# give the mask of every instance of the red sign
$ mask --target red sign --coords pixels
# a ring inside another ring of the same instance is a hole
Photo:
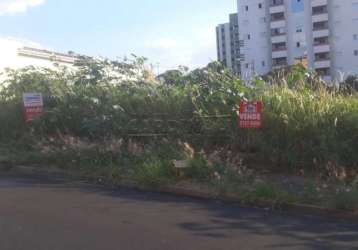
[[[239,119],[239,127],[242,128],[261,128],[262,126],[262,112],[263,106],[262,102],[246,102],[242,101],[240,104]]]
[[[32,121],[38,117],[43,113],[43,101],[42,94],[38,93],[27,93],[23,94],[23,99],[25,111],[25,118],[26,122]]]
[[[25,118],[26,122],[32,121],[38,117],[42,115],[43,111],[43,107],[30,107],[26,108],[25,106]]]

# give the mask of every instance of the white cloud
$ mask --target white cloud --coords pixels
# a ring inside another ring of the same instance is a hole
[[[46,1],[44,0],[0,0],[0,15],[9,14],[13,14],[22,12],[26,12],[28,8],[40,5],[44,3]]]

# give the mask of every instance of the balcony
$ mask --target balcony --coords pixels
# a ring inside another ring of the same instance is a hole
[[[269,10],[270,14],[280,13],[284,13],[285,11],[285,5],[281,4],[283,5],[270,6]]]
[[[323,6],[318,6],[312,7],[312,14],[313,16],[317,15],[326,14],[328,13],[328,10],[327,5],[321,5]]]
[[[270,7],[272,7],[284,5],[284,0],[271,0],[270,3]]]
[[[272,51],[280,51],[287,50],[286,42],[281,42],[279,43],[273,43],[272,46]]]
[[[330,29],[329,28],[328,22],[327,20],[325,21],[313,22],[313,31],[326,30]]]
[[[328,36],[326,37],[318,37],[314,38],[314,46],[327,45],[331,44],[330,43],[330,40]]]
[[[276,70],[288,67],[288,64],[286,63],[282,63],[284,64],[273,64],[272,67],[273,70]]]
[[[276,43],[287,42],[287,38],[286,34],[282,34],[284,35],[279,35],[273,36],[271,37],[271,41],[272,43]]]
[[[328,21],[322,21],[318,22],[314,22],[313,25],[313,38],[322,37],[328,37],[330,33],[329,30],[329,26]]]
[[[316,69],[317,74],[321,76],[323,78],[321,79],[325,79],[329,80],[331,76],[330,75],[330,71],[331,71],[330,67],[325,67],[327,68],[322,68]]]
[[[273,59],[282,60],[287,57],[288,53],[287,54],[287,49],[286,42],[281,42],[279,43],[273,43],[272,46],[272,57]]]
[[[281,28],[282,29],[272,29],[271,32],[271,36],[273,37],[277,36],[281,36],[286,35],[286,33],[285,29]]]
[[[286,32],[286,28],[284,27],[279,27],[281,28],[277,28],[271,29],[271,40],[273,44],[276,43],[286,42],[287,40]]]
[[[315,68],[318,69],[326,68],[330,68],[331,64],[330,56],[330,52],[318,52],[320,53],[315,53]]]
[[[281,58],[289,56],[288,55],[287,49],[282,49],[284,50],[273,50],[272,53],[272,58],[274,59]]]
[[[313,38],[328,37],[330,36],[330,32],[328,28],[327,29],[315,30],[313,32]]]
[[[324,60],[315,61],[314,65],[315,69],[319,69],[330,68],[331,66],[331,61],[328,59]]]
[[[271,22],[275,22],[284,20],[286,19],[285,14],[284,12],[278,12],[280,13],[275,13],[270,15],[270,18]]]
[[[314,23],[327,22],[329,19],[329,14],[327,13],[320,13],[322,14],[317,14],[312,16],[312,22]]]
[[[314,44],[314,51],[315,55],[317,53],[321,53],[330,52],[330,45],[328,44]]]
[[[281,58],[274,58],[272,62],[272,65],[273,69],[277,69],[281,68],[286,67],[288,66],[287,59],[287,57],[283,57]]]
[[[323,6],[327,6],[328,4],[328,0],[312,0],[311,2],[311,6],[314,7]]]
[[[285,28],[286,26],[286,21],[284,18],[283,20],[271,22],[270,27],[272,29]]]

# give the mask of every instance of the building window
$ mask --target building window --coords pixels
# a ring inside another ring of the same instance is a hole
[[[355,50],[354,53],[355,56],[358,56],[358,50]]]
[[[358,40],[358,34],[354,34],[353,36],[353,40]]]
[[[247,11],[249,10],[249,6],[247,4],[245,7],[246,12]]]
[[[246,69],[250,68],[249,67],[249,64],[247,62],[245,65]]]
[[[296,25],[296,33],[302,33],[303,31],[303,26],[302,25],[298,25],[297,27]]]
[[[251,35],[249,33],[247,36],[248,41],[249,40],[251,39]]]
[[[297,48],[300,48],[301,46],[300,42],[297,42],[296,45]]]
[[[259,3],[258,5],[259,9],[262,9],[262,3]]]
[[[262,67],[265,67],[266,63],[265,65],[265,61],[262,61]]]

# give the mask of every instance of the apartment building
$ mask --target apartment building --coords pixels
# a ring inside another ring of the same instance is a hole
[[[249,79],[255,74],[263,75],[273,70],[290,65],[302,60],[307,61],[308,68],[316,71],[326,80],[341,80],[345,76],[358,74],[358,0],[237,0],[238,6],[239,41],[241,75],[245,79]]]
[[[0,71],[6,68],[11,68],[16,69],[28,66],[42,67],[51,68],[55,68],[53,64],[65,65],[69,67],[72,67],[77,59],[77,55],[66,53],[60,53],[43,49],[37,48],[31,44],[26,44],[26,42],[10,39],[0,38],[0,52],[1,56],[0,61]]]
[[[217,49],[217,59],[221,62],[234,72],[234,73],[239,74],[241,69],[240,62],[240,54],[239,31],[239,21],[238,14],[234,13],[229,15],[229,22],[227,23],[221,24],[216,27]]]

